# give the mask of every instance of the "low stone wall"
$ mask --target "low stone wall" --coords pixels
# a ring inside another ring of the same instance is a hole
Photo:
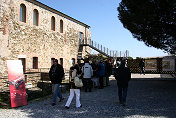
[[[6,91],[10,91],[9,90],[8,78],[0,78],[0,92]]]
[[[47,72],[43,72],[39,73],[40,72],[36,73],[29,73],[25,74],[25,79],[26,89],[43,89],[41,88],[47,89],[47,87],[51,86],[51,83],[49,78],[49,74]],[[9,91],[9,88],[8,77],[4,78],[0,78],[0,92],[7,91]],[[63,80],[64,83],[68,83],[69,77],[67,72],[65,75],[65,80]]]
[[[42,82],[41,77],[41,73],[28,73],[30,74],[25,74],[25,82],[27,86],[26,85],[27,90],[29,87],[31,89],[32,88],[36,88],[39,82]],[[9,91],[9,88],[8,77],[6,78],[0,78],[0,92],[7,91]]]
[[[37,87],[37,83],[41,81],[41,73],[28,73],[30,74],[25,74],[25,83],[31,83],[32,87],[31,85],[32,89],[33,87]]]

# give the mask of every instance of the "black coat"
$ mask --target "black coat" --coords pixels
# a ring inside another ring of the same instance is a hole
[[[62,66],[63,65],[58,64],[57,63],[56,68],[54,72],[53,70],[55,66],[53,64],[51,67],[49,73],[49,77],[53,85],[54,84],[61,84],[63,76],[64,76],[64,70]]]
[[[128,83],[131,78],[131,73],[129,68],[128,67],[124,67],[120,66],[120,67],[115,69],[115,73],[114,74],[115,78],[117,81],[117,85],[124,88],[127,87],[128,87]]]

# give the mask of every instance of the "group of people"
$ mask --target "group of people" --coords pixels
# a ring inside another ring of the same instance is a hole
[[[91,92],[93,86],[102,89],[106,86],[110,86],[109,82],[109,78],[112,73],[112,68],[111,64],[107,61],[103,61],[99,60],[96,62],[88,63],[90,62],[89,60],[85,60],[84,64],[78,63],[76,64],[70,68],[70,94],[65,106],[66,109],[69,109],[71,102],[74,96],[75,93],[76,97],[76,107],[78,108],[82,107],[82,104],[80,102],[80,89],[83,88],[85,92]],[[127,93],[128,83],[131,78],[130,68],[129,70],[129,68],[125,66],[125,61],[121,60],[120,64],[115,70],[114,74],[115,78],[117,81],[118,88],[119,102],[121,105],[125,106]],[[60,102],[64,99],[59,89],[60,84],[61,84],[64,73],[63,67],[59,64],[57,59],[56,58],[53,62],[53,64],[50,69],[49,74],[49,76],[53,85],[53,99],[52,106],[56,105],[56,103],[57,95],[60,99],[59,102]],[[79,87],[75,85],[75,80],[74,82],[75,77],[79,77],[82,81],[83,83],[83,87]]]

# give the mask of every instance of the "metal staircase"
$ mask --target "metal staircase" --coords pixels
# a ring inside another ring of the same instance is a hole
[[[78,55],[78,59],[81,59],[82,57],[83,46],[88,46],[93,49],[107,57],[114,57],[112,58],[120,57],[124,57],[128,58],[129,56],[129,51],[127,50],[123,52],[121,51],[110,50],[107,48],[93,41],[89,40],[90,41],[84,40],[80,40],[79,44]]]
[[[77,59],[82,59],[82,55],[83,47],[84,46],[80,45],[79,46],[78,52]]]

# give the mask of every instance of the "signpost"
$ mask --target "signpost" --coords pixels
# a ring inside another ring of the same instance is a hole
[[[15,107],[27,105],[26,92],[25,85],[25,81],[23,72],[23,68],[21,60],[7,60],[8,76],[8,77],[10,92],[11,106],[12,108]]]

